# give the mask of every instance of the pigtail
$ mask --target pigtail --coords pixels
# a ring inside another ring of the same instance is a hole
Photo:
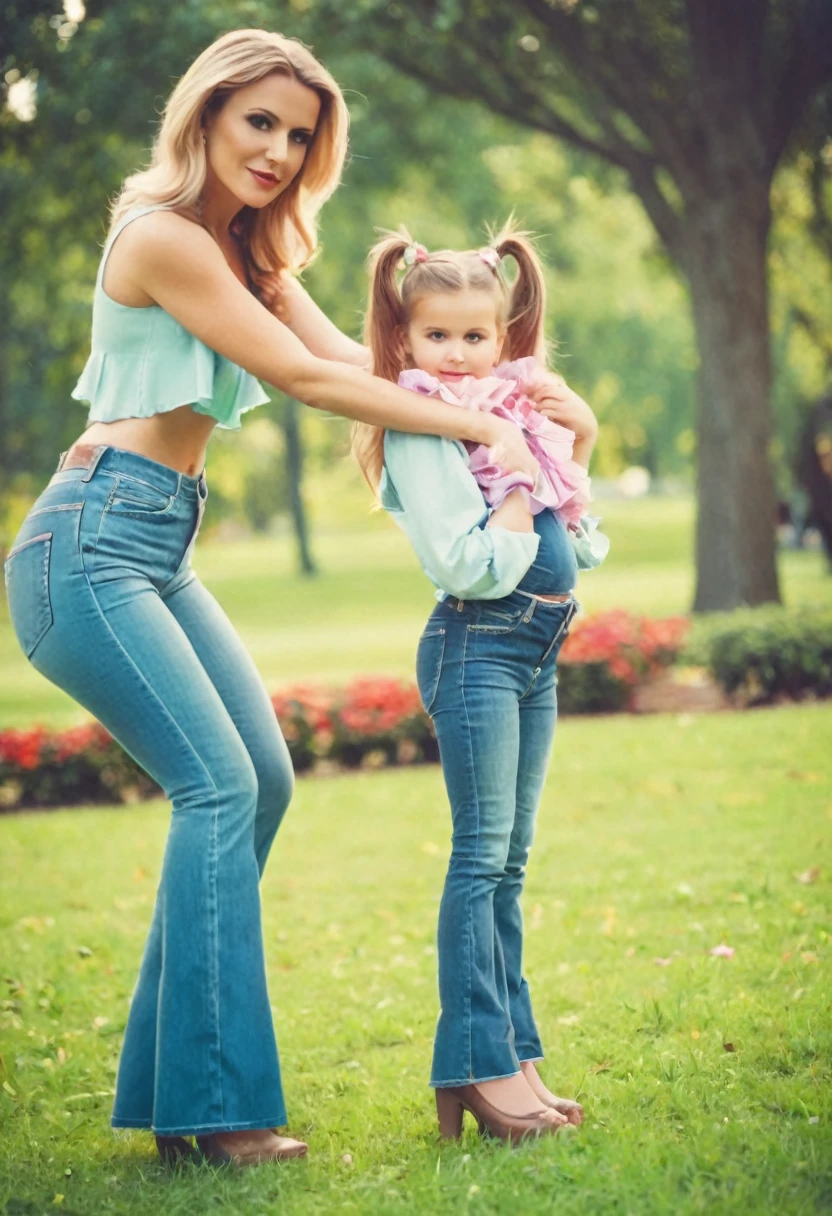
[[[492,237],[491,243],[501,259],[510,256],[517,266],[517,274],[510,290],[510,302],[504,358],[513,360],[533,355],[544,366],[547,356],[545,334],[546,288],[542,264],[527,232],[517,230],[512,216],[500,231]]]
[[[395,383],[404,367],[404,362],[398,328],[404,324],[405,316],[401,293],[397,281],[396,275],[405,250],[414,243],[405,229],[395,233],[385,233],[371,250],[368,259],[370,278],[369,304],[365,319],[365,341],[371,350],[373,374]]]
[[[373,374],[396,384],[404,363],[398,328],[404,323],[404,311],[396,273],[405,250],[413,241],[402,228],[398,233],[386,233],[371,250],[368,259],[370,278],[369,303],[365,318],[365,342],[371,350]],[[384,428],[356,421],[352,429],[352,451],[370,488],[377,493],[383,467]]]

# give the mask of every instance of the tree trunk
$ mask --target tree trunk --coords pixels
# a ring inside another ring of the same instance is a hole
[[[286,399],[283,423],[286,450],[286,467],[289,490],[289,505],[296,539],[299,567],[302,574],[306,576],[315,576],[318,572],[310,550],[308,529],[302,493],[302,476],[303,454],[298,417],[297,402],[292,399]]]
[[[698,509],[696,533],[697,581],[693,611],[708,612],[780,600],[775,558],[775,490],[769,452],[771,429],[769,402],[771,379],[767,304],[766,247],[770,217],[767,184],[758,181],[753,189],[723,191],[720,198],[701,195],[695,200],[686,200],[686,217],[679,255],[689,278],[701,362],[698,383]]]

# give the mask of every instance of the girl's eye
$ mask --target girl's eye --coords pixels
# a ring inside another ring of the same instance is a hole
[[[427,336],[432,340],[442,340],[445,336],[442,331],[431,331]]]
[[[293,141],[303,146],[308,145],[311,139],[311,135],[307,132],[303,131],[295,131],[290,135]]]
[[[476,344],[483,340],[483,335],[475,333],[466,335],[467,340],[472,343]]]
[[[267,130],[271,128],[271,120],[266,116],[262,114],[249,115],[248,120],[250,124],[259,130]]]

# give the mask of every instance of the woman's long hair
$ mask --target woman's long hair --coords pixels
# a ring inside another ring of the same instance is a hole
[[[400,331],[409,323],[415,301],[425,295],[456,292],[466,289],[489,291],[495,301],[498,326],[506,331],[501,357],[507,361],[534,355],[543,365],[546,359],[545,326],[546,289],[542,263],[527,233],[518,230],[511,217],[499,232],[492,234],[485,250],[454,251],[444,250],[429,254],[408,266],[400,284],[396,276],[404,253],[414,242],[404,227],[395,233],[385,233],[371,250],[368,261],[370,276],[369,302],[365,320],[365,340],[372,353],[374,374],[395,383],[406,366]],[[384,428],[356,422],[353,428],[352,450],[370,487],[377,492],[383,466]],[[512,283],[504,274],[501,263],[508,256],[514,260],[517,272]],[[492,265],[482,257],[482,252],[497,254]]]
[[[349,117],[342,93],[333,77],[300,41],[262,30],[242,28],[222,36],[203,51],[178,82],[167,103],[149,167],[128,177],[112,207],[110,231],[129,209],[153,203],[198,213],[198,202],[206,177],[207,157],[202,135],[205,114],[218,111],[236,89],[257,82],[273,71],[283,73],[315,91],[321,100],[320,117],[300,172],[281,195],[262,209],[244,207],[238,219],[238,231],[251,277],[258,288],[279,270],[297,271],[309,263],[317,250],[316,215],[339,183],[346,153]]]

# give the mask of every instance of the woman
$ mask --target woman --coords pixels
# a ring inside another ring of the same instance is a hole
[[[379,425],[501,445],[511,466],[536,471],[513,425],[421,399],[362,370],[368,353],[330,324],[291,276],[315,251],[315,214],[337,184],[345,153],[348,114],[336,82],[300,43],[259,30],[239,30],[204,50],[178,84],[166,108],[150,168],[129,178],[116,202],[94,294],[92,354],[73,396],[90,402],[89,423],[26,519],[5,566],[11,615],[19,640],[35,667],[91,711],[162,787],[174,807],[156,906],[127,1025],[117,1080],[113,1126],[153,1129],[164,1160],[194,1151],[184,1136],[196,1135],[198,1152],[212,1161],[246,1163],[303,1155],[307,1145],[274,1133],[286,1118],[263,960],[258,881],[293,788],[290,760],[258,673],[225,615],[194,575],[188,560],[205,504],[204,452],[214,425],[237,429],[241,413],[267,400],[255,376],[313,406]]]

